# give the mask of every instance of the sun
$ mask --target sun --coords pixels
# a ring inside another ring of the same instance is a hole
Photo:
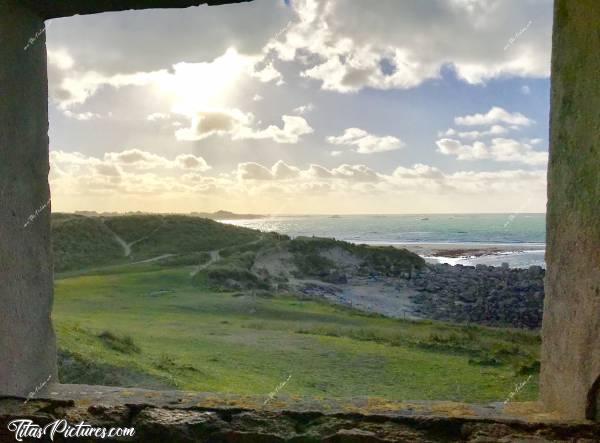
[[[230,108],[234,102],[235,94],[242,82],[250,78],[259,58],[241,54],[234,48],[229,48],[223,55],[210,62],[191,63],[183,62],[173,65],[173,72],[166,76],[161,77],[157,83],[158,88],[172,103],[171,112],[191,117],[202,111]]]

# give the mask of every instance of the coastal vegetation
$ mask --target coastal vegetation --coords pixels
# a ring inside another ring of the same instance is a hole
[[[540,337],[535,331],[453,324],[427,320],[415,321],[396,319],[364,312],[320,298],[308,297],[294,291],[294,282],[304,279],[330,280],[351,271],[361,275],[400,276],[424,265],[420,257],[401,249],[363,247],[328,239],[290,237],[222,224],[197,217],[168,216],[93,217],[53,215],[54,253],[59,265],[55,277],[55,299],[53,318],[58,338],[61,382],[84,383],[266,395],[291,375],[282,395],[325,397],[377,397],[389,399],[441,399],[476,402],[503,401],[519,382],[533,375],[516,400],[535,399]],[[130,247],[129,255],[116,236]]]

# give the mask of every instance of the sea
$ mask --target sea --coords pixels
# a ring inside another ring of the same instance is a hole
[[[505,263],[514,268],[526,268],[533,265],[545,267],[544,257],[545,249],[545,214],[533,214],[515,213],[513,214],[422,214],[398,215],[282,215],[251,219],[229,220],[220,220],[224,222],[268,232],[272,231],[292,236],[314,236],[332,238],[360,244],[387,245],[415,247],[415,251],[422,250],[421,255],[430,262],[469,265],[484,264],[494,266],[500,266]],[[500,249],[503,251],[475,256],[444,257],[442,252],[436,256],[428,255],[427,250],[435,249],[436,244],[442,249],[451,247],[457,249]]]

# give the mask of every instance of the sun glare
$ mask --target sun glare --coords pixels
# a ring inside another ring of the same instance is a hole
[[[173,66],[174,72],[166,77],[161,77],[158,83],[159,90],[171,97],[172,105],[172,112],[192,117],[198,112],[213,109],[227,108],[231,103],[236,86],[242,81],[244,76],[252,75],[256,61],[254,57],[240,55],[235,48],[229,48],[224,54],[211,62],[193,63],[181,62]]]

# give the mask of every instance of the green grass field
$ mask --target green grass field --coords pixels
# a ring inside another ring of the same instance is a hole
[[[56,275],[53,317],[62,358],[61,375],[63,382],[135,385],[206,391],[266,395],[291,375],[281,394],[323,397],[346,397],[368,396],[399,400],[437,399],[475,402],[502,401],[531,373],[533,378],[512,400],[528,400],[537,397],[537,362],[540,336],[529,332],[438,323],[401,321],[363,314],[330,304],[288,296],[256,297],[250,293],[214,292],[206,287],[192,285],[189,266],[166,267],[155,264],[113,265],[88,273]]]

